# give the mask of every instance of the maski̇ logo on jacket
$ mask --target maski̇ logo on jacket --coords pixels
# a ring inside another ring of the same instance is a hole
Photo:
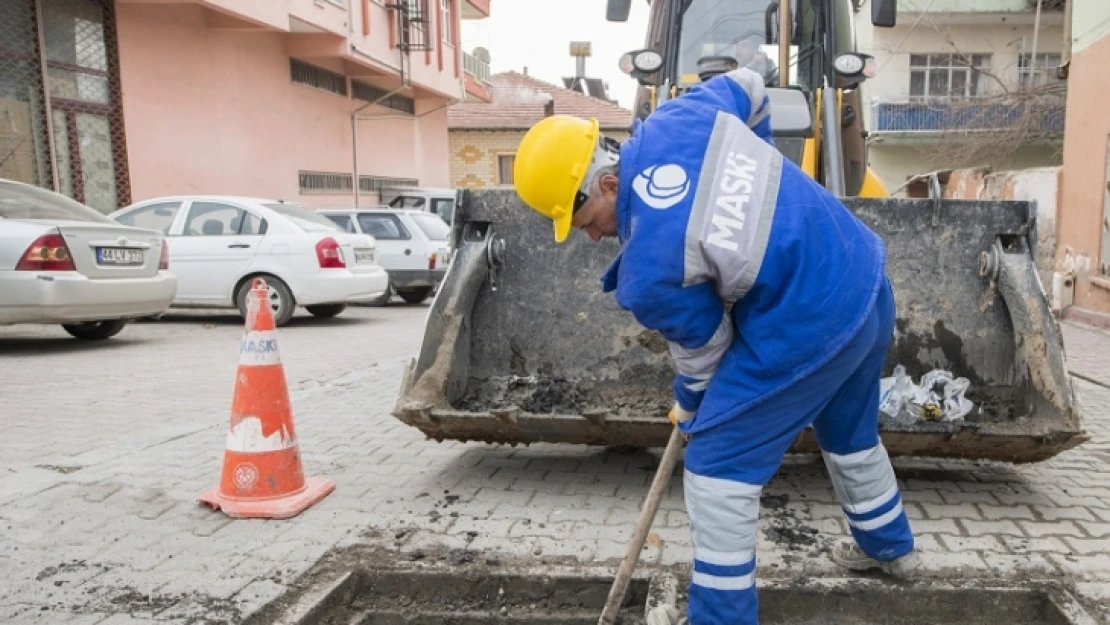
[[[682,201],[688,193],[690,188],[690,180],[682,167],[674,164],[648,167],[633,180],[632,188],[647,205],[652,208],[662,210],[672,207]]]

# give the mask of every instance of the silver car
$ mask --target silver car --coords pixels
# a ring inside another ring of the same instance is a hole
[[[130,319],[162,314],[170,305],[177,291],[177,279],[168,269],[168,253],[161,232],[122,225],[95,211],[62,195],[40,188],[0,178],[0,325],[27,323],[61,324],[68,333],[79,339],[106,339],[118,334]]]

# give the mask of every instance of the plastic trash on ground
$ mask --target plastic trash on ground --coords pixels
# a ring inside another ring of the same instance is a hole
[[[963,395],[971,384],[965,377],[956,378],[948,371],[935,369],[922,376],[920,383],[916,385],[902,365],[897,365],[894,370],[894,376],[881,379],[881,389],[880,412],[898,421],[910,423],[921,421],[953,421],[962,419],[973,409],[974,404]]]

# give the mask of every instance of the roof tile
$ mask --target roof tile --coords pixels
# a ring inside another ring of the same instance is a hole
[[[448,109],[449,129],[527,129],[544,117],[544,107],[549,98],[554,100],[554,113],[567,114],[585,118],[596,117],[602,130],[627,130],[631,127],[633,116],[632,111],[615,104],[568,89],[513,71],[493,74],[490,78],[491,102],[464,102],[453,105]]]

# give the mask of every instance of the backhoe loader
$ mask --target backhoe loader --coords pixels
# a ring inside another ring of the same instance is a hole
[[[890,377],[899,365],[915,380],[938,368],[968,381],[972,412],[952,421],[924,412],[917,418],[880,414],[880,434],[890,455],[1023,462],[1046,460],[1088,439],[1074,387],[1067,373],[1062,336],[1034,267],[1037,240],[1036,209],[1031,202],[928,199],[891,199],[865,166],[858,86],[874,70],[870,57],[852,49],[849,0],[793,0],[782,5],[768,0],[653,0],[646,48],[626,54],[619,63],[642,87],[635,112],[642,117],[703,79],[741,65],[762,68],[770,85],[772,131],[776,147],[834,193],[887,243],[887,271],[895,291],[898,321],[882,375]],[[664,338],[642,327],[600,287],[599,277],[618,250],[617,242],[594,243],[578,232],[556,245],[549,221],[527,208],[513,190],[460,190],[451,235],[456,255],[431,306],[419,355],[405,369],[393,415],[433,439],[509,444],[556,443],[618,447],[661,447],[668,441],[673,369]],[[872,22],[879,27],[895,26],[896,0],[870,0]],[[752,65],[750,50],[738,50],[753,25],[766,57]],[[793,442],[792,453],[820,451],[810,429]],[[609,20],[625,19],[631,0],[609,0]]]

